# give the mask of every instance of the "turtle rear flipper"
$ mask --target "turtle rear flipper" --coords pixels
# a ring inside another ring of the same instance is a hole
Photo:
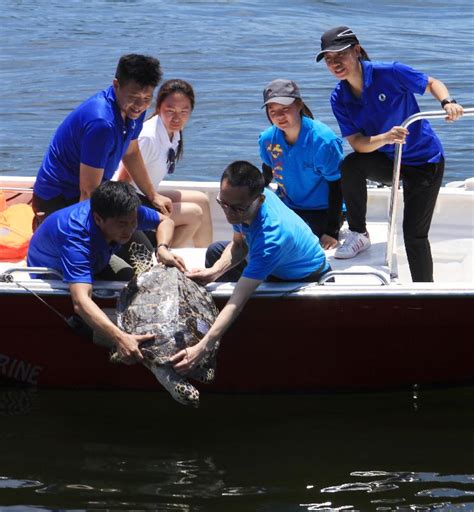
[[[189,405],[195,407],[199,407],[199,392],[192,384],[175,372],[170,365],[157,365],[145,360],[143,363],[155,376],[162,385],[171,395],[176,401],[184,405]]]

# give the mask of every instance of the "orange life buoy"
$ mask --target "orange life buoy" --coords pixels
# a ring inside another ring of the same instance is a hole
[[[0,212],[0,261],[5,261],[16,262],[25,258],[28,250],[28,246],[32,235],[32,222],[34,214],[31,206],[24,204],[16,204],[7,208]]]
[[[0,192],[0,212],[6,209],[7,208],[5,195],[3,191],[1,189]]]

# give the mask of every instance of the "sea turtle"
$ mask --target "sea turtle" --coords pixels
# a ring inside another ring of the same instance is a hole
[[[144,358],[144,365],[151,370],[158,380],[173,397],[180,403],[197,407],[199,403],[199,392],[188,380],[175,372],[169,361],[170,357],[180,350],[195,345],[206,333],[214,322],[218,314],[218,310],[210,293],[203,287],[197,284],[176,268],[154,263],[149,252],[145,247],[138,244],[131,248],[136,275],[124,288],[119,297],[116,309],[118,326],[124,331],[131,334],[155,333],[155,338],[139,345]],[[217,344],[215,349],[188,376],[200,382],[209,383],[214,379],[215,371]],[[121,360],[115,351],[111,358],[115,363]]]

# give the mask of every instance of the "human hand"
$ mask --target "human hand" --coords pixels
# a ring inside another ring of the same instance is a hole
[[[167,266],[175,267],[182,272],[186,272],[186,268],[184,260],[179,256],[173,253],[168,249],[164,246],[160,246],[157,251],[157,257],[160,262]]]
[[[216,280],[218,276],[216,274],[211,268],[204,268],[200,269],[193,269],[186,273],[187,277],[201,284],[207,284]]]
[[[117,352],[122,362],[128,365],[131,365],[144,360],[143,356],[139,348],[139,344],[143,342],[154,338],[154,334],[138,335],[134,335],[123,333],[121,340],[117,342]]]
[[[397,143],[404,144],[406,141],[406,137],[410,134],[406,128],[399,126],[393,126],[389,131],[385,133],[385,139],[387,144],[393,144]]]
[[[173,365],[174,370],[181,375],[186,375],[194,369],[198,365],[200,361],[205,355],[205,350],[200,342],[196,345],[187,348],[180,351],[170,358],[170,361]]]
[[[334,238],[329,235],[325,234],[323,234],[320,238],[320,243],[323,248],[323,249],[327,250],[332,249],[336,247],[338,242],[337,239]]]
[[[445,119],[449,122],[453,122],[460,118],[463,114],[464,110],[462,106],[456,103],[448,103],[443,107],[447,114],[447,115]]]
[[[155,208],[161,213],[165,215],[170,215],[172,212],[172,203],[171,199],[165,196],[155,193],[152,200],[151,201]]]

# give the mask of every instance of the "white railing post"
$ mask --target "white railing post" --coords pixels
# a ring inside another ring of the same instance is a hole
[[[388,222],[387,244],[385,258],[385,265],[388,267],[389,275],[392,276],[392,264],[394,248],[394,242],[397,218],[399,186],[400,176],[401,160],[403,144],[396,144],[394,158],[392,186]],[[431,119],[446,118],[446,113],[443,109],[442,111],[432,111],[422,112],[412,115],[403,122],[401,126],[405,128],[417,121],[424,119]],[[474,108],[464,108],[464,116],[474,116]]]

